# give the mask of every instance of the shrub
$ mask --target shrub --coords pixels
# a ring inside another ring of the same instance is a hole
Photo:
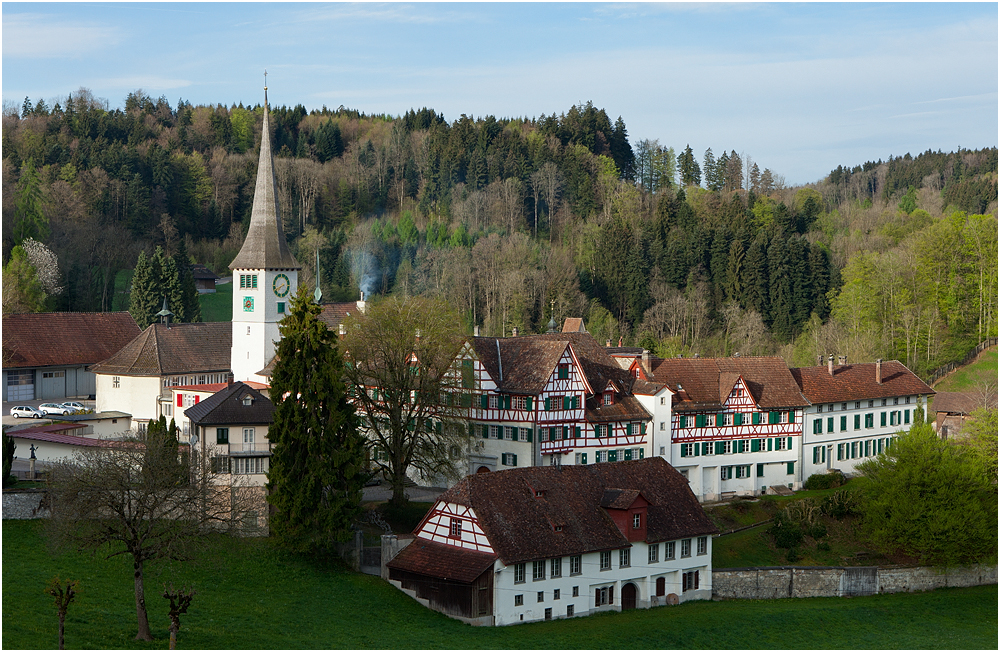
[[[797,561],[800,557],[797,548],[792,547],[787,551],[786,556],[787,561],[792,562]]]
[[[834,472],[810,475],[802,487],[807,490],[818,490],[839,487],[845,483],[845,478],[841,472],[837,471]]]
[[[808,534],[814,539],[821,539],[827,535],[827,527],[822,523],[815,523],[808,529]]]
[[[824,551],[830,551],[831,547],[829,543],[830,542],[823,541],[816,544],[818,545],[816,546],[817,550]]]
[[[821,505],[821,509],[822,513],[839,520],[848,515],[857,513],[857,497],[853,492],[846,490],[841,490],[824,498]]]
[[[775,518],[769,532],[773,536],[776,547],[792,549],[801,543],[804,537],[803,531],[799,523],[789,518],[785,512],[781,512]]]

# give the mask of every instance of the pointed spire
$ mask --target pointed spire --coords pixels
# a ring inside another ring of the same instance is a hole
[[[282,229],[280,208],[271,150],[269,122],[269,111],[265,84],[265,94],[263,126],[256,183],[249,230],[245,241],[239,253],[230,265],[230,269],[272,269],[276,268],[297,269],[301,268],[288,248]]]
[[[169,328],[169,324],[170,318],[173,314],[168,307],[168,303],[166,295],[164,295],[163,305],[161,311],[156,314],[156,316],[161,318],[161,323],[165,325]]]

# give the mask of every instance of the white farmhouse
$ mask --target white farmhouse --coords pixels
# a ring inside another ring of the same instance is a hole
[[[642,608],[711,597],[711,540],[717,530],[689,488],[687,480],[659,457],[609,464],[573,465],[522,468],[468,476],[443,494],[414,531],[415,539],[387,564],[390,582],[432,608],[475,625],[502,625],[585,615],[603,611]]]

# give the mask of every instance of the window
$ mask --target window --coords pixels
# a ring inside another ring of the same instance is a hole
[[[460,539],[462,534],[462,520],[457,518],[450,518],[450,537],[453,538]]]
[[[537,594],[537,599],[536,601],[540,603],[544,601],[544,591],[538,591]]]
[[[511,441],[515,440],[516,436],[516,427],[504,427],[504,440]]]
[[[707,554],[707,536],[703,536],[698,538],[697,543],[697,555],[703,555]]]
[[[608,604],[614,604],[613,600],[614,590],[613,585],[608,587],[603,587],[595,589],[595,606],[599,607]]]
[[[887,400],[888,399],[884,398],[882,399],[881,400],[881,406],[886,406],[887,404]]]
[[[562,557],[558,558],[554,558],[550,560],[550,573],[551,577],[556,578],[562,576]]]
[[[530,433],[531,435],[531,429],[527,428],[520,428],[518,435],[518,441],[522,442],[526,442],[531,441]]]
[[[510,453],[503,453],[501,456],[501,464],[504,466],[517,466],[517,455]]]
[[[582,558],[581,554],[576,556],[571,556],[569,564],[570,566],[570,575],[577,575],[581,574],[582,570]]]
[[[699,571],[689,571],[682,574],[682,593],[691,590],[697,590],[699,587]]]
[[[611,551],[605,551],[600,553],[600,570],[609,570],[611,567]]]
[[[112,380],[112,384],[113,388],[119,388],[120,386],[120,377],[116,376],[113,376]]]
[[[722,423],[719,425],[726,426],[733,426],[733,413],[722,413]]]
[[[865,421],[865,428],[874,428],[874,413],[868,413],[864,415]]]
[[[489,439],[500,439],[501,435],[502,427],[495,425],[488,426],[489,430]]]
[[[792,422],[791,417],[792,413],[783,411],[779,413],[779,417],[778,421],[780,424],[784,424]]]
[[[659,425],[659,429],[660,431],[664,431],[666,430],[665,425],[666,425],[665,422],[660,422]]]
[[[630,567],[630,548],[626,548],[619,551],[619,567]]]
[[[911,400],[911,398],[910,396],[906,396],[905,399],[905,404],[910,404]]]
[[[524,563],[519,563],[514,566],[514,583],[516,584],[525,582],[526,564]]]
[[[722,454],[733,454],[733,441],[724,441],[726,442],[722,442]]]
[[[640,529],[641,527],[641,515],[637,513],[638,514],[633,514],[633,529]]]
[[[737,465],[735,468],[736,478],[750,478],[750,473],[751,465]]]
[[[499,395],[488,395],[488,407],[491,409],[499,409]]]
[[[232,459],[233,474],[262,474],[267,472],[267,458],[257,457],[237,457]]]
[[[573,587],[572,588],[572,597],[579,597],[579,586],[575,586]]]
[[[666,405],[666,397],[660,397],[660,405]]]
[[[230,473],[230,458],[225,456],[214,456],[211,461],[211,469],[213,473]]]
[[[561,597],[561,593],[560,589],[554,589],[553,592],[553,600],[559,600]]]
[[[613,392],[607,390],[603,395],[603,405],[611,405],[613,401]]]
[[[720,477],[723,481],[733,479],[733,466],[724,466],[720,468]]]
[[[691,557],[691,539],[682,539],[681,542],[681,558]]]
[[[243,443],[252,445],[254,442],[254,428],[243,428]]]
[[[813,434],[822,434],[822,427],[823,423],[821,418],[813,419]]]
[[[533,581],[541,580],[545,579],[545,561],[533,561]]]
[[[694,447],[695,445],[691,443],[681,444],[681,457],[689,457],[694,456]]]
[[[569,379],[569,363],[562,363],[558,365],[557,372],[558,379]]]
[[[787,474],[790,475],[794,475],[794,468],[795,462],[787,462]]]
[[[523,594],[519,594],[514,596],[514,605],[517,606],[523,606]]]
[[[570,604],[572,605],[567,605],[567,611],[566,613],[567,617],[573,617],[574,615],[574,605]]]
[[[664,560],[671,560],[675,558],[675,542],[666,542],[665,547]]]
[[[277,302],[277,313],[280,314],[284,314],[285,312],[285,302]]]
[[[659,560],[659,544],[653,544],[648,546],[648,563],[657,563]]]
[[[774,450],[788,450],[788,443],[786,438],[782,437],[775,439],[775,443]]]

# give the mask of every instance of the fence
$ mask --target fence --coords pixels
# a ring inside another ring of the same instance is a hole
[[[843,597],[929,590],[944,587],[965,587],[997,583],[997,566],[975,566],[943,570],[925,567],[891,568],[865,567],[770,567],[712,570],[713,597],[736,599],[768,599],[818,597]]]
[[[939,368],[932,373],[926,383],[932,386],[938,380],[959,367],[969,364],[984,350],[990,347],[997,345],[999,339],[995,338],[988,338],[977,345],[962,361],[950,363]]]

